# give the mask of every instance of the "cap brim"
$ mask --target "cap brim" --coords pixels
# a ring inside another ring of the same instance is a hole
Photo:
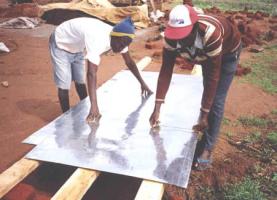
[[[175,39],[175,40],[184,38],[188,36],[191,32],[193,27],[193,25],[191,25],[184,27],[172,27],[168,25],[166,28],[164,33],[166,38],[171,39]]]

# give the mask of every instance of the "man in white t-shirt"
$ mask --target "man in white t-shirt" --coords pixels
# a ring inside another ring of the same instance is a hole
[[[69,110],[69,91],[72,80],[75,82],[75,87],[80,99],[84,99],[87,95],[85,80],[85,59],[88,59],[88,69],[87,73],[88,91],[91,103],[91,108],[87,120],[92,121],[99,120],[101,116],[98,108],[96,92],[97,70],[102,54],[112,49],[116,53],[121,53],[122,56],[127,66],[140,83],[142,95],[147,96],[153,93],[152,92],[142,78],[135,63],[128,52],[128,47],[134,37],[134,28],[133,23],[130,17],[125,19],[115,26],[113,27],[99,20],[92,18],[87,18],[83,17],[69,20],[59,25],[50,37],[50,43],[49,45],[51,57],[53,64],[54,79],[58,89],[58,96],[63,113]]]

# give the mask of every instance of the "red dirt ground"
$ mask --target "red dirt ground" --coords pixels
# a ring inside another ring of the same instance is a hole
[[[21,143],[21,141],[37,130],[51,121],[61,114],[56,93],[56,89],[52,79],[52,72],[48,48],[48,37],[53,27],[49,25],[44,25],[34,30],[15,30],[1,29],[0,34],[0,41],[3,41],[11,49],[10,53],[0,54],[0,82],[8,80],[9,84],[7,88],[0,86],[0,159],[0,173],[24,156],[32,147]],[[19,196],[21,200],[34,199],[38,200],[50,199],[75,169],[76,168],[46,164],[43,165],[25,180],[11,191],[5,198],[9,200],[18,200]],[[276,96],[267,94],[257,87],[252,85],[239,83],[236,79],[231,87],[227,101],[225,115],[228,119],[233,120],[237,119],[240,115],[251,115],[258,116],[270,113],[277,105]],[[250,159],[236,156],[236,149],[227,143],[221,136],[214,152],[214,167],[221,170],[210,170],[204,174],[197,172],[193,172],[190,181],[188,191],[199,181],[212,185],[225,183],[231,177],[230,174],[236,173],[238,177],[243,175],[245,171],[252,163]],[[117,200],[126,200],[133,199],[140,184],[140,180],[129,177],[107,174],[103,174],[96,182],[93,188],[89,190],[84,199]],[[119,55],[108,55],[103,57],[98,73],[98,87],[109,79],[117,72],[122,69],[126,68],[122,60]],[[134,59],[138,60],[147,55],[153,55],[155,49],[145,49],[145,43],[148,38],[147,31],[142,31],[141,34],[131,46],[130,51]],[[153,63],[144,70],[159,71],[160,65],[160,60],[156,57]],[[75,104],[79,101],[73,88],[70,95],[71,105]],[[175,73],[186,73],[181,68],[175,67]],[[250,54],[244,51],[241,60],[246,59]],[[155,92],[155,87],[151,89]],[[240,160],[239,164],[235,161]]]

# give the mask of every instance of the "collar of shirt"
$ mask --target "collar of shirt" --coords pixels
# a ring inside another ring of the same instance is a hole
[[[202,38],[201,38],[199,33],[197,31],[196,36],[196,37],[193,45],[189,47],[185,47],[186,51],[190,54],[191,57],[195,57],[197,52],[196,50],[199,49],[203,50],[203,43]],[[178,49],[178,44],[180,43],[177,43],[177,47]]]
[[[193,59],[191,60],[195,59],[198,53],[203,50],[203,44],[202,39],[199,33],[197,32],[196,31],[196,36],[194,42],[192,46],[185,46],[181,47],[183,46],[179,43],[179,41],[177,42],[176,46],[176,50],[179,54],[183,54],[186,53],[190,56],[189,57],[185,56],[189,59]]]

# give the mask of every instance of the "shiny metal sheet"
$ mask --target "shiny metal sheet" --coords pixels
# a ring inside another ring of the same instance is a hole
[[[147,102],[141,103],[140,91],[140,87],[138,83],[129,71],[123,70],[115,75],[115,76],[100,87],[97,91],[99,108],[103,118],[109,118],[112,120],[124,121],[128,115],[137,117],[136,114],[131,115],[131,113],[138,113],[137,108],[141,113],[140,121],[144,120],[143,126],[149,126],[148,120],[152,112],[155,99],[155,94],[150,97]],[[174,74],[171,83],[166,99],[166,103],[162,107],[161,118],[161,126],[165,126],[179,128],[190,131],[192,131],[192,126],[196,123],[199,113],[201,97],[203,89],[202,84],[202,78],[194,76]],[[64,130],[59,128],[61,123],[66,129],[71,130],[73,125],[78,119],[78,123],[83,127],[78,129],[80,133],[88,128],[84,122],[85,117],[88,113],[90,104],[88,97],[70,110],[37,131],[23,141],[23,143],[36,145],[43,141],[45,137],[50,137],[58,132],[64,133]],[[142,76],[152,90],[155,91],[157,81],[158,73],[152,72],[142,72]]]
[[[23,142],[37,145],[33,150],[26,155],[27,158],[58,163],[91,169],[136,177],[172,184],[182,187],[186,187],[188,182],[192,160],[196,142],[196,135],[192,132],[192,127],[197,120],[199,112],[202,90],[202,79],[198,77],[174,74],[172,80],[170,88],[165,103],[162,108],[161,117],[161,126],[160,130],[150,130],[149,120],[154,104],[155,94],[146,99],[142,99],[140,95],[140,86],[129,71],[121,71],[97,90],[98,96],[98,101],[102,117],[99,124],[89,126],[85,121],[89,108],[89,102],[88,98],[80,103],[75,107],[29,137]],[[155,91],[158,74],[153,72],[143,72],[142,76],[152,89]]]

